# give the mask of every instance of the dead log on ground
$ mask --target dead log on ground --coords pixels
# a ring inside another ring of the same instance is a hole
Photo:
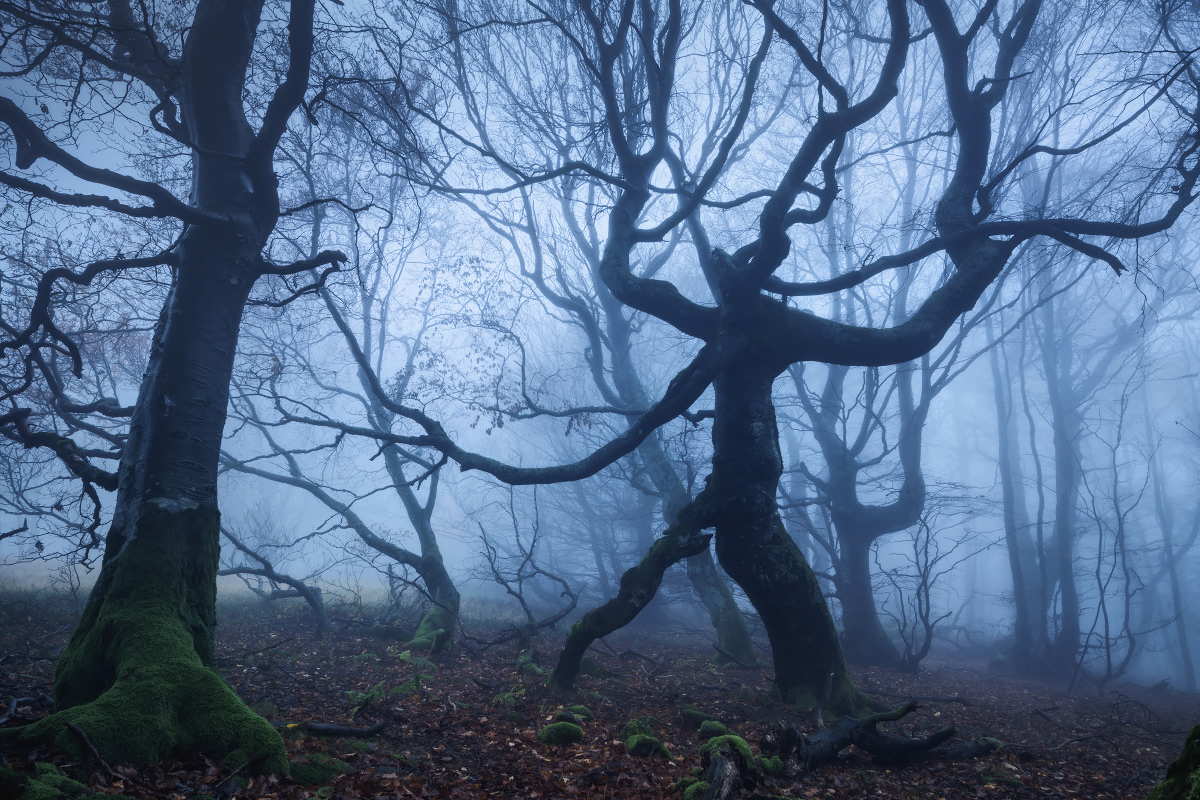
[[[794,758],[802,767],[809,768],[833,761],[846,746],[854,745],[881,761],[899,764],[912,764],[931,759],[958,760],[987,754],[997,747],[993,742],[971,742],[949,747],[940,746],[955,735],[956,727],[949,726],[921,739],[882,733],[877,728],[879,723],[899,720],[918,708],[917,702],[908,702],[897,709],[860,718],[845,716],[832,725],[807,736],[793,726],[769,733],[762,739],[761,750],[766,755],[777,755],[786,760]]]

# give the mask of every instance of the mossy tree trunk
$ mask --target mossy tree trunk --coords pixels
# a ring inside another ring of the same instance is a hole
[[[201,751],[217,758],[257,761],[263,769],[287,772],[286,752],[278,732],[240,701],[214,668],[216,574],[220,550],[216,483],[218,459],[240,319],[257,262],[257,251],[218,231],[194,230],[181,243],[178,276],[158,325],[121,465],[113,524],[107,536],[103,567],[84,612],[58,664],[55,680],[56,714],[24,730],[23,737],[52,738],[61,749],[78,752],[81,743],[63,724],[70,721],[82,729],[105,759],[144,765],[174,753]]]
[[[776,494],[782,468],[775,411],[771,396],[773,380],[780,371],[750,358],[720,374],[714,384],[716,392],[713,469],[709,490],[715,493],[716,550],[722,566],[744,590],[761,617],[771,643],[777,691],[800,705],[817,706],[829,685],[827,708],[834,714],[852,713],[862,708],[865,701],[854,686],[843,656],[838,635],[817,581],[798,547],[787,533],[778,512]]]
[[[1147,800],[1197,800],[1200,796],[1200,725],[1196,725],[1191,730],[1180,755],[1168,768],[1165,780],[1150,793]]]
[[[56,714],[6,736],[53,743],[63,750],[81,753],[81,742],[65,723],[78,725],[105,760],[144,765],[171,755],[202,752],[213,758],[286,773],[288,761],[284,742],[272,726],[244,705],[214,667],[216,573],[219,557],[218,464],[240,324],[252,286],[262,275],[303,273],[345,259],[339,254],[278,267],[261,256],[280,214],[274,155],[292,114],[304,100],[312,54],[314,1],[292,1],[287,33],[288,68],[266,107],[255,112],[259,130],[252,128],[245,107],[245,83],[260,32],[281,35],[274,25],[261,25],[262,0],[199,0],[189,25],[172,18],[171,30],[186,30],[180,55],[174,56],[162,42],[172,39],[151,10],[112,0],[96,24],[109,43],[87,44],[119,53],[110,69],[126,69],[129,80],[145,84],[129,96],[158,96],[158,107],[149,113],[175,140],[192,145],[190,203],[155,196],[155,205],[183,224],[183,232],[169,255],[174,280],[156,327],[120,463],[117,495],[101,571],[82,617],[60,659],[55,678]],[[143,185],[133,178],[93,172],[88,176],[121,188]]]
[[[460,608],[460,595],[444,565],[440,552],[435,546],[431,549],[426,547],[421,560],[419,572],[429,594],[432,606],[422,619],[414,636],[407,646],[416,649],[434,653],[451,648],[458,623],[458,616]]]
[[[678,518],[650,548],[640,562],[622,575],[617,595],[604,604],[590,611],[571,627],[550,679],[551,685],[564,692],[573,688],[586,651],[595,640],[608,635],[630,623],[653,599],[661,583],[663,575],[670,566],[709,547],[712,537],[700,533],[712,524],[711,494],[706,490],[681,511]]]
[[[720,650],[729,656],[720,656],[721,661],[730,657],[744,664],[753,663],[757,658],[744,617],[729,587],[717,570],[710,551],[705,550],[686,558],[686,567],[689,581],[709,616]],[[595,286],[604,310],[612,362],[612,380],[620,400],[627,406],[644,407],[650,404],[650,397],[633,362],[632,329],[630,317],[600,279],[598,260],[593,260]],[[688,502],[688,492],[664,446],[662,432],[654,431],[638,448],[646,473],[661,499],[664,520],[669,527]]]

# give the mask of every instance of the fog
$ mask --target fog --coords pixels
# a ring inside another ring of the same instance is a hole
[[[326,636],[365,622],[401,628],[427,648],[547,635],[562,652],[552,679],[569,688],[590,644],[629,625],[641,636],[683,635],[715,659],[770,669],[784,697],[841,696],[845,662],[915,673],[927,659],[964,659],[1008,675],[1037,676],[1080,693],[1130,683],[1197,693],[1193,643],[1200,641],[1200,402],[1196,190],[1199,111],[1195,4],[955,3],[887,4],[692,3],[344,5],[317,10],[307,85],[288,95],[289,13],[272,5],[246,35],[246,70],[229,85],[241,104],[231,121],[138,59],[149,56],[102,25],[109,61],[71,45],[58,68],[42,67],[34,45],[2,41],[0,225],[0,583],[70,593],[81,609],[102,568],[114,571],[147,508],[219,508],[219,595],[303,601]],[[190,65],[190,10],[180,5],[145,22],[162,63]],[[19,27],[20,13],[0,8],[2,25]]]

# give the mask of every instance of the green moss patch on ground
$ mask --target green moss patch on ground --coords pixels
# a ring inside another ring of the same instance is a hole
[[[537,733],[537,739],[544,743],[554,745],[576,744],[582,742],[584,738],[584,731],[579,725],[569,722],[556,722],[545,726]]]

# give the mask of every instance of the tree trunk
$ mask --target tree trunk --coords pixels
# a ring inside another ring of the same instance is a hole
[[[460,608],[460,595],[445,567],[439,549],[426,549],[422,556],[418,572],[428,591],[433,605],[422,619],[412,639],[406,646],[413,649],[436,653],[451,648],[458,623],[458,616]]]
[[[731,591],[718,573],[710,551],[707,549],[686,559],[687,574],[694,590],[709,614],[710,620],[717,635],[718,662],[734,662],[743,666],[757,663],[757,658],[744,617]]]
[[[1061,606],[1061,623],[1049,655],[1051,671],[1059,675],[1068,675],[1073,671],[1080,646],[1080,626],[1078,596],[1074,578],[1074,552],[1076,501],[1080,482],[1078,442],[1081,430],[1080,407],[1086,395],[1073,384],[1074,355],[1070,337],[1060,339],[1056,334],[1056,321],[1053,304],[1048,303],[1043,307],[1041,344],[1053,430],[1053,448],[1055,468],[1055,516],[1053,533],[1056,573],[1052,576],[1058,583]]]
[[[717,637],[717,644],[722,654],[718,660],[727,660],[731,657],[744,664],[756,663],[757,658],[744,617],[731,591],[718,572],[710,551],[706,550],[687,558],[686,565],[688,578],[700,601],[707,611]],[[661,432],[654,432],[638,449],[649,477],[662,498],[663,517],[668,525],[673,524],[677,515],[687,502],[687,490],[663,448]],[[644,398],[644,390],[638,396]]]
[[[989,353],[997,418],[998,442],[998,470],[1002,493],[1005,538],[1013,587],[1014,613],[1012,663],[1022,672],[1032,671],[1045,655],[1045,621],[1042,616],[1045,604],[1041,601],[1034,546],[1029,534],[1026,502],[1021,478],[1012,384],[1008,374],[1008,360],[1004,342],[996,342],[990,317],[988,321]]]
[[[83,615],[59,661],[55,679],[57,713],[20,731],[22,739],[51,739],[63,751],[80,753],[80,741],[63,723],[78,725],[106,761],[138,764],[154,763],[169,755],[200,752],[236,765],[252,762],[256,769],[287,773],[288,761],[282,738],[274,728],[244,705],[214,667],[216,575],[220,548],[216,484],[218,460],[240,319],[258,257],[222,231],[193,229],[181,243],[178,277],[158,325],[120,468],[119,490],[101,572]]]
[[[675,563],[709,547],[711,537],[699,534],[701,530],[711,526],[710,492],[706,490],[680,512],[678,519],[649,549],[641,561],[622,575],[617,596],[585,614],[581,620],[572,625],[551,677],[551,685],[564,692],[573,688],[586,650],[597,639],[606,636],[630,623],[654,598],[665,571]]]
[[[880,620],[874,597],[870,564],[871,543],[861,539],[850,532],[840,532],[841,549],[839,567],[836,575],[837,595],[842,605],[843,647],[847,659],[855,663],[875,665],[890,665],[900,661],[899,651],[884,629]]]
[[[795,543],[785,530],[777,510],[776,494],[783,467],[771,390],[776,372],[750,362],[728,369],[716,378],[713,472],[708,491],[714,491],[717,553],[726,572],[742,587],[762,619],[771,644],[775,671],[775,686],[782,696],[800,705],[817,706],[832,674],[828,708],[835,714],[853,713],[867,702],[853,685],[832,619],[816,579]]]
[[[1075,500],[1079,489],[1078,451],[1075,445],[1078,437],[1078,418],[1073,409],[1063,408],[1061,402],[1056,402],[1052,391],[1051,396],[1052,416],[1054,424],[1055,493],[1055,507],[1054,540],[1061,608],[1061,624],[1051,652],[1051,667],[1057,674],[1066,675],[1073,671],[1080,646],[1080,626],[1078,596],[1074,578]]]

